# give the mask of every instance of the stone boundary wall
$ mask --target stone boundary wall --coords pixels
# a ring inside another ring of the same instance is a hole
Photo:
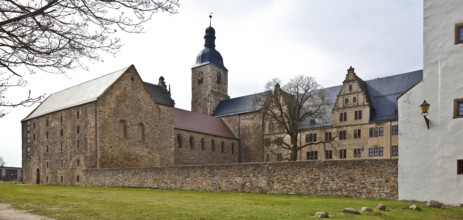
[[[97,169],[85,170],[81,185],[92,186],[109,186],[142,187],[165,189],[174,189],[231,192],[247,192],[279,194],[328,195],[369,198],[398,199],[398,159],[378,159],[376,160],[353,160],[319,161],[286,162],[276,163],[257,163],[210,165],[178,166],[139,168],[113,169]]]

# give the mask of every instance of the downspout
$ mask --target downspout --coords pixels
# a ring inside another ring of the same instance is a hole
[[[303,145],[302,144],[301,136],[303,136],[301,134],[303,133],[299,133],[299,146]],[[299,151],[299,161],[303,160],[301,159],[301,155],[302,147]]]
[[[96,169],[99,169],[99,158],[98,154],[99,150],[98,143],[98,129],[97,124],[98,126],[97,119],[98,119],[97,114],[97,101],[95,100],[94,102],[95,116],[94,115],[95,119],[95,149],[96,165]]]
[[[241,135],[240,131],[241,133],[241,125],[240,121],[241,121],[240,115],[238,115],[238,133],[237,131],[239,140],[238,144],[239,142],[238,151],[239,151],[238,154],[238,163],[242,163],[242,146],[241,142],[242,143]]]
[[[389,123],[390,132],[389,130],[389,140],[390,138],[389,143],[389,158],[392,158],[392,125],[393,127],[392,122],[391,120]]]
[[[261,134],[262,132],[261,139],[261,147],[262,145],[261,156],[262,157],[261,160],[262,162],[266,162],[265,159],[265,154],[264,156],[265,151],[264,148],[265,148],[264,144],[265,136],[265,123],[264,116],[262,113],[261,120]]]

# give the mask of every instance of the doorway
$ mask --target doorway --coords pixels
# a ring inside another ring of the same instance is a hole
[[[36,184],[40,184],[40,170],[41,169],[37,168],[36,173]]]

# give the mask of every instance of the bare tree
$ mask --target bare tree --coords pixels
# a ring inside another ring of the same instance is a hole
[[[3,159],[3,157],[0,157],[0,167],[4,167],[6,163]]]
[[[16,102],[7,102],[4,94],[10,87],[25,86],[26,82],[22,79],[26,73],[34,73],[38,70],[53,73],[63,73],[67,70],[79,67],[86,69],[82,61],[83,58],[96,61],[101,61],[99,52],[106,52],[112,54],[116,54],[122,45],[120,39],[113,34],[119,30],[130,33],[139,33],[143,31],[143,24],[152,18],[153,14],[160,12],[176,13],[179,6],[178,0],[0,0],[0,107],[11,107],[31,105],[41,100],[43,96],[32,97],[30,93],[23,100]],[[1,111],[0,117],[4,115]]]
[[[298,138],[301,132],[301,125],[309,120],[324,121],[329,113],[331,104],[325,92],[313,77],[300,75],[290,80],[288,83],[281,87],[279,79],[274,79],[266,84],[266,92],[258,98],[257,102],[261,109],[264,119],[276,123],[280,129],[281,133],[280,137],[274,139],[273,144],[290,152],[289,157],[284,159],[292,161],[296,161],[300,150],[311,145],[326,144],[331,144],[335,137],[330,140],[325,141],[313,142],[303,144],[298,142]],[[286,137],[289,137],[289,142],[285,141]]]

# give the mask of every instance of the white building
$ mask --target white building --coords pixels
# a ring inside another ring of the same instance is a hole
[[[432,199],[448,204],[458,204],[463,203],[463,12],[463,0],[424,0],[424,61],[423,80],[399,98],[398,102],[399,108],[399,122],[400,126],[399,139],[399,200],[419,200],[424,201]],[[421,112],[420,106],[424,100],[431,105],[427,117],[429,121],[429,130]]]

